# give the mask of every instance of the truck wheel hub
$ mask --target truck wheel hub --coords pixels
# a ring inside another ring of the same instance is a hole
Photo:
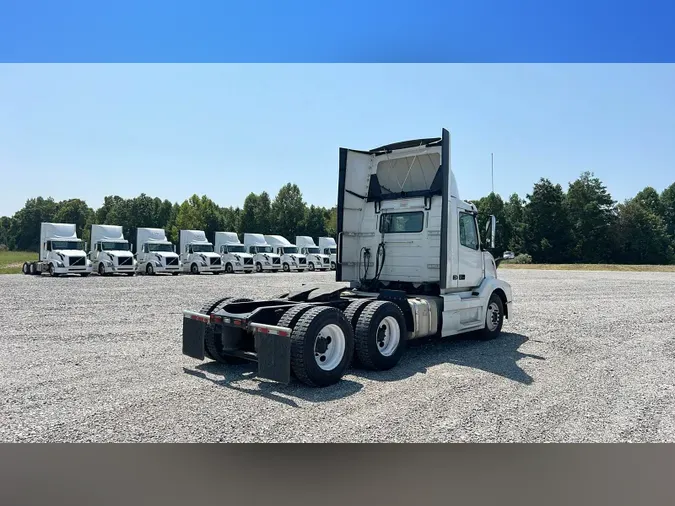
[[[381,322],[376,334],[376,342],[379,352],[384,356],[390,356],[395,352],[399,345],[401,337],[400,327],[397,320],[391,316],[387,316]]]
[[[314,350],[315,360],[318,366],[322,369],[328,371],[335,369],[341,362],[344,356],[346,345],[345,335],[341,328],[337,325],[333,324],[328,324],[318,334],[314,346]]]

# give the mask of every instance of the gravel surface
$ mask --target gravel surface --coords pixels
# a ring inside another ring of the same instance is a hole
[[[643,273],[500,270],[500,275],[513,285],[515,320],[505,323],[503,337],[487,344],[464,339],[448,339],[410,347],[396,369],[378,374],[354,369],[340,384],[321,390],[294,382],[286,386],[255,379],[252,365],[226,367],[210,362],[201,363],[181,354],[181,310],[199,308],[205,300],[220,296],[271,296],[304,282],[333,280],[333,273],[178,276],[99,278],[39,278],[21,275],[0,275],[0,440],[24,442],[146,441],[165,442],[217,441],[240,442],[525,442],[558,441],[564,442],[675,441],[675,342],[673,328],[675,273]]]

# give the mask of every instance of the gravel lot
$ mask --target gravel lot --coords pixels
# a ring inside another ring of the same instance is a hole
[[[442,340],[411,347],[397,368],[381,374],[354,370],[338,385],[316,390],[294,382],[286,386],[255,380],[252,365],[227,367],[208,362],[202,363],[181,355],[181,310],[199,308],[204,300],[219,296],[271,296],[304,282],[333,280],[333,273],[113,278],[38,278],[20,275],[0,275],[0,440],[26,442],[125,441],[187,442],[196,441],[262,442],[525,442],[558,441],[564,442],[675,441],[675,337],[673,329],[675,273],[643,273],[501,270],[499,274],[513,284],[515,319],[504,326],[505,335],[489,344],[463,339]]]

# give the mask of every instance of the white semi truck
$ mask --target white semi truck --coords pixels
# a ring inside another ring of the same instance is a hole
[[[337,245],[335,241],[332,237],[319,237],[319,248],[321,253],[329,256],[331,269],[334,270],[336,269],[337,255]]]
[[[137,229],[136,249],[137,272],[149,275],[153,275],[157,273],[170,273],[173,275],[178,275],[181,268],[179,257],[175,250],[175,245],[168,240],[166,236],[165,230],[158,228],[148,228],[145,227]]]
[[[244,244],[247,252],[253,255],[253,261],[256,272],[261,272],[265,271],[278,272],[281,268],[281,257],[273,252],[273,247],[267,243],[263,234],[244,233]]]
[[[280,256],[283,271],[288,272],[292,271],[303,272],[307,267],[307,257],[299,252],[299,248],[284,237],[279,235],[265,235],[264,238],[274,249],[274,253]]]
[[[300,252],[307,257],[308,269],[310,271],[319,270],[321,271],[330,269],[330,256],[321,253],[321,249],[316,245],[311,237],[307,236],[296,236],[296,245],[300,248]]]
[[[240,241],[237,232],[215,232],[215,251],[221,255],[222,261],[225,268],[225,272],[230,273],[250,273],[254,271],[253,259],[253,255],[246,252],[246,248]]]
[[[208,241],[204,231],[198,230],[181,230],[179,235],[180,255],[180,260],[182,264],[182,271],[194,274],[200,274],[204,272],[210,272],[214,274],[219,274],[225,271],[220,254],[214,252],[214,247],[212,243]]]
[[[27,262],[23,264],[22,270],[24,274],[39,275],[46,272],[53,276],[57,276],[69,274],[78,274],[84,277],[88,276],[92,271],[92,263],[86,258],[85,245],[77,236],[75,224],[54,223],[42,222],[41,226],[39,252],[39,260],[35,262]]]
[[[131,246],[128,241],[124,238],[122,226],[113,225],[107,225],[93,224],[91,230],[91,243],[92,245],[89,257],[92,263],[93,271],[102,276],[116,274],[125,274],[132,277],[136,271],[136,261],[131,250]]]
[[[505,318],[513,318],[512,291],[509,284],[498,278],[497,267],[502,258],[495,260],[489,250],[494,248],[496,219],[490,216],[485,240],[479,233],[476,206],[461,200],[450,162],[450,133],[444,129],[440,137],[398,142],[367,151],[340,148],[337,205],[337,241],[336,284],[299,285],[295,290],[264,301],[224,296],[204,303],[199,311],[185,310],[183,316],[182,350],[185,355],[201,360],[206,357],[224,363],[249,360],[257,363],[258,377],[289,383],[292,374],[307,385],[324,386],[339,382],[355,357],[360,367],[383,371],[396,366],[404,352],[408,341],[428,336],[445,337],[469,333],[479,339],[493,339],[500,335]]]

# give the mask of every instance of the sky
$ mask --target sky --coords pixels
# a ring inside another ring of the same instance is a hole
[[[660,191],[675,181],[675,65],[580,64],[0,64],[0,215],[12,215],[31,197],[81,198],[96,209],[106,195],[137,196],[141,193],[180,202],[193,194],[206,195],[222,206],[241,206],[247,194],[267,191],[272,197],[287,181],[298,184],[308,205],[333,206],[337,199],[338,147],[368,149],[399,140],[438,136],[444,127],[451,131],[451,161],[462,199],[477,199],[491,192],[490,163],[494,152],[494,190],[505,198],[515,192],[524,197],[539,178],[545,177],[565,187],[585,170],[601,178],[614,198],[620,202],[648,185]]]

